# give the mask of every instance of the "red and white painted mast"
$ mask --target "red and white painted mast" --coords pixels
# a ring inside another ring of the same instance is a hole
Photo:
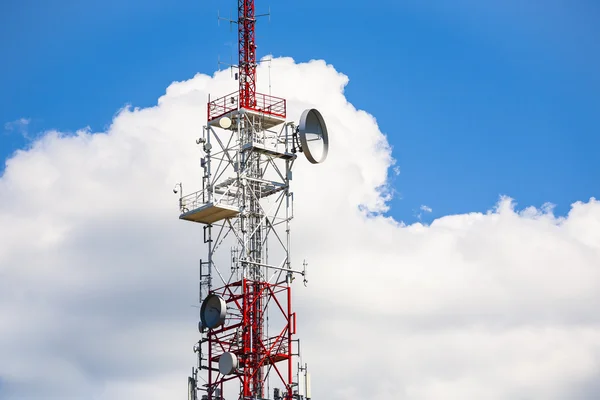
[[[255,32],[256,18],[254,0],[238,0],[238,39],[239,61],[238,70],[239,90],[209,102],[207,109],[207,123],[196,143],[202,145],[202,189],[179,198],[180,219],[203,224],[203,241],[208,253],[206,258],[200,260],[200,339],[193,348],[199,360],[188,380],[188,397],[193,400],[201,393],[204,400],[241,399],[305,400],[310,398],[310,383],[305,365],[301,364],[299,340],[295,338],[297,317],[292,308],[292,286],[295,276],[302,276],[306,284],[306,263],[295,269],[290,256],[290,223],[293,217],[293,197],[290,190],[291,170],[300,150],[311,163],[320,163],[326,158],[328,146],[327,128],[319,111],[310,108],[303,113],[298,124],[286,121],[286,103],[284,99],[255,92],[257,70]]]
[[[256,21],[254,0],[238,0],[238,48],[239,62],[238,66],[239,70],[239,91],[240,107],[245,108],[256,108],[256,53],[255,30]]]

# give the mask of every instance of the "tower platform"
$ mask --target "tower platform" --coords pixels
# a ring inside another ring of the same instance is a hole
[[[232,126],[237,126],[236,121],[245,115],[251,121],[260,122],[262,129],[268,129],[285,122],[286,114],[286,100],[284,99],[264,94],[256,93],[256,103],[254,107],[247,107],[239,108],[239,92],[235,92],[209,102],[207,109],[207,119],[208,125],[215,127],[219,127],[219,120],[223,117],[229,117],[233,122]]]
[[[269,146],[262,143],[254,142],[249,142],[241,145],[241,151],[247,151],[249,150],[259,152],[270,156],[276,158],[281,158],[287,160],[295,158],[296,156],[294,153],[287,152],[283,149]]]
[[[239,208],[233,204],[233,198],[225,194],[220,196],[216,196],[216,199],[207,202],[208,197],[206,191],[200,191],[184,196],[180,200],[180,211],[181,209],[180,219],[195,222],[206,224],[210,224],[228,218],[236,217],[240,212]]]
[[[241,212],[235,207],[220,204],[220,205],[212,203],[207,203],[198,208],[182,213],[179,218],[185,220],[207,224],[211,224],[220,220],[237,216]]]

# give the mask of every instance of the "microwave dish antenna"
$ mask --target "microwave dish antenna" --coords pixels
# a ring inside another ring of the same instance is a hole
[[[317,109],[306,109],[300,117],[298,132],[302,149],[308,161],[314,164],[322,163],[326,158],[328,153],[329,143],[327,127],[321,114]]]
[[[224,129],[228,129],[230,128],[232,124],[232,120],[229,118],[225,116],[219,119],[219,126]]]
[[[201,307],[200,314],[202,326],[209,329],[213,329],[224,324],[226,316],[226,304],[223,298],[219,296],[214,294],[209,294],[204,300]]]
[[[224,352],[219,358],[219,363],[218,361],[219,368],[219,372],[223,375],[230,375],[234,373],[238,367],[238,361],[237,357],[234,353],[228,352]]]

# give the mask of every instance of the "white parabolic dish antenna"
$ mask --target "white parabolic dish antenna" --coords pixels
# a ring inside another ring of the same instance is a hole
[[[326,159],[328,151],[328,134],[325,122],[320,112],[316,109],[306,109],[303,113],[300,119],[299,126],[299,134],[302,150],[309,162],[316,164],[321,163]]]
[[[219,119],[219,123],[220,127],[224,129],[228,129],[231,127],[232,123],[231,119],[227,117],[223,117]]]
[[[238,366],[238,360],[236,355],[232,353],[226,352],[219,357],[219,372],[223,375],[228,375],[234,373]]]
[[[200,314],[201,320],[202,325],[208,329],[212,329],[219,326],[224,324],[226,315],[226,303],[219,295],[211,294],[206,297],[201,306]]]

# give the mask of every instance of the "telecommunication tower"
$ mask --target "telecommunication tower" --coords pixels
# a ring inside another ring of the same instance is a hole
[[[310,400],[310,376],[300,358],[300,341],[295,337],[297,317],[292,307],[292,281],[300,275],[306,284],[306,262],[299,269],[292,264],[290,225],[293,215],[293,194],[290,189],[292,170],[298,152],[302,152],[311,163],[318,164],[325,160],[328,150],[328,134],[322,115],[317,109],[304,110],[298,124],[286,121],[286,100],[256,92],[256,54],[255,31],[256,18],[254,0],[238,0],[238,20],[232,22],[238,25],[238,91],[208,102],[207,109],[207,122],[197,143],[202,146],[202,189],[184,196],[181,184],[176,185],[175,193],[179,192],[180,219],[202,224],[207,257],[200,260],[199,300],[200,304],[199,340],[194,346],[197,363],[188,379],[188,399],[197,400],[200,393],[203,400],[241,399]]]

